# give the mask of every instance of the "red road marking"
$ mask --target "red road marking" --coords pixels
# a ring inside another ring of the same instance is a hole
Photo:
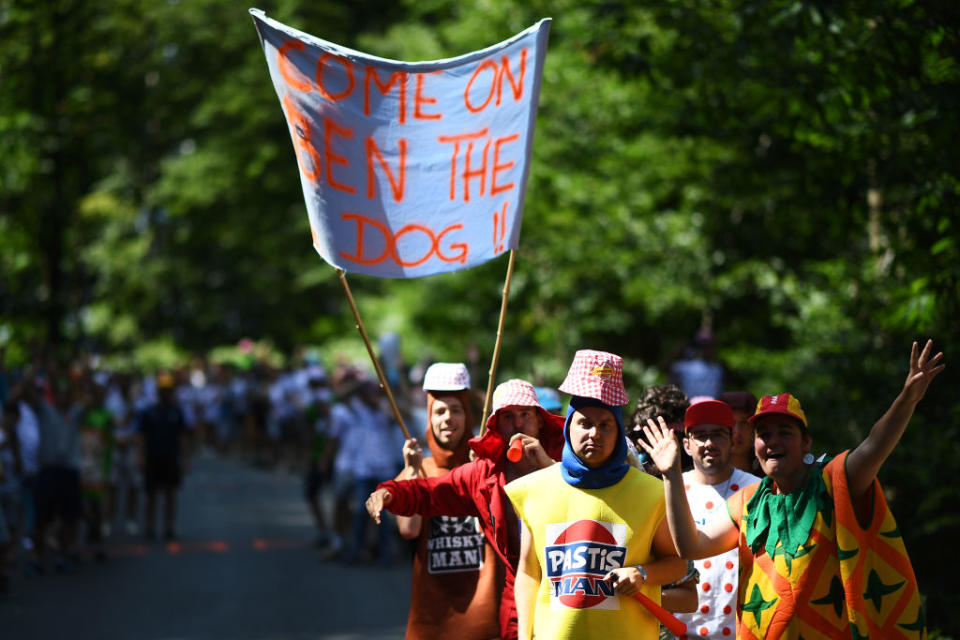
[[[203,541],[169,542],[163,545],[163,550],[170,555],[178,555],[182,553],[225,553],[246,548],[244,544],[235,544],[222,540],[207,540]],[[250,548],[256,552],[298,549],[307,549],[311,546],[307,541],[294,538],[264,538],[256,537],[251,540]],[[116,543],[108,546],[109,554],[116,557],[140,557],[148,555],[153,547],[147,544]]]

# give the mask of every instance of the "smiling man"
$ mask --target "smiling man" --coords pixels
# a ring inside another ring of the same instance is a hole
[[[440,515],[428,518],[414,515],[397,517],[400,533],[407,540],[416,540],[416,550],[413,561],[410,608],[405,639],[412,640],[457,637],[466,640],[488,640],[499,636],[498,607],[503,572],[498,565],[495,551],[479,532],[476,517]],[[430,366],[424,374],[423,390],[427,393],[428,423],[424,438],[432,456],[424,458],[418,441],[413,437],[402,446],[405,467],[396,480],[441,477],[469,461],[469,440],[473,433],[474,422],[470,399],[470,377],[465,364],[439,362]]]
[[[726,499],[742,488],[757,483],[760,478],[734,467],[731,461],[732,443],[732,430],[735,424],[735,415],[730,406],[720,400],[705,400],[692,405],[685,411],[683,447],[693,462],[693,469],[682,474],[686,496],[696,524],[703,525],[715,518],[727,518]],[[676,616],[688,625],[690,635],[717,640],[732,637],[736,629],[736,610],[739,564],[737,550],[730,550],[722,554],[695,561],[695,566],[700,575],[697,612]]]
[[[812,454],[812,439],[806,416],[796,398],[788,393],[762,397],[751,420],[755,428],[754,450],[767,477],[759,483],[738,491],[726,501],[729,518],[716,518],[702,526],[696,523],[688,505],[679,466],[679,446],[663,420],[649,422],[642,445],[663,474],[671,534],[679,552],[690,558],[704,558],[737,548],[741,565],[736,637],[744,640],[817,638],[842,639],[879,638],[926,639],[925,617],[916,580],[899,529],[887,505],[876,474],[900,440],[916,408],[935,377],[943,370],[942,353],[933,355],[931,340],[921,349],[913,342],[908,373],[901,391],[858,447],[820,463]]]
[[[687,563],[676,556],[664,516],[664,503],[660,481],[628,465],[626,438],[622,421],[622,407],[628,399],[622,384],[622,358],[602,351],[580,350],[559,390],[573,394],[564,427],[565,441],[561,464],[534,472],[507,485],[506,490],[521,520],[521,551],[515,590],[520,638],[635,638],[652,640],[658,637],[657,619],[631,596],[640,592],[659,604],[661,586],[683,577]]]

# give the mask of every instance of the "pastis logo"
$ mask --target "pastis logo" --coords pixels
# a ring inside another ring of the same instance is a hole
[[[546,525],[546,536],[547,544],[545,549],[546,571],[550,581],[552,609],[579,608],[608,609],[615,610],[620,608],[619,598],[614,593],[613,588],[602,579],[609,571],[622,566],[626,555],[626,525],[590,520],[581,520],[573,522]]]

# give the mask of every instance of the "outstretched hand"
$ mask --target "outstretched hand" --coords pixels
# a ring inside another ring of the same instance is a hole
[[[902,390],[890,407],[872,428],[867,437],[848,456],[845,464],[849,493],[855,499],[863,496],[872,485],[881,467],[899,442],[915,410],[917,404],[923,397],[934,378],[945,368],[940,362],[943,354],[939,353],[931,357],[933,347],[932,340],[928,340],[921,351],[917,342],[912,343],[910,359],[910,368]]]
[[[368,513],[377,524],[381,524],[381,513],[384,507],[388,505],[392,502],[392,494],[386,489],[379,489],[370,494],[365,504]]]
[[[647,441],[641,438],[636,441],[648,454],[662,475],[666,475],[670,470],[680,471],[680,446],[674,433],[667,425],[662,416],[658,416],[656,423],[651,419],[647,419],[647,425],[643,427],[643,432]]]
[[[933,379],[944,369],[945,365],[940,362],[944,354],[940,352],[930,357],[933,347],[932,340],[928,340],[921,352],[916,341],[912,344],[910,360],[910,370],[904,385],[903,392],[904,399],[916,404],[923,398]]]

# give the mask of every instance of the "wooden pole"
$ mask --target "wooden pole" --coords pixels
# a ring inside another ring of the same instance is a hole
[[[493,356],[489,373],[488,385],[485,396],[480,429],[480,436],[484,433],[491,405],[492,396],[502,340],[511,281],[515,262],[515,250],[511,249],[509,259],[507,272],[504,284],[502,300],[497,332]]]
[[[381,389],[383,389],[389,401],[397,421],[406,439],[410,439],[410,435],[406,427],[399,409],[396,403],[381,367],[370,342],[361,319],[346,278],[344,270],[338,268],[337,271],[341,282],[345,291],[347,299],[356,321],[356,327],[361,335],[379,379]]]

